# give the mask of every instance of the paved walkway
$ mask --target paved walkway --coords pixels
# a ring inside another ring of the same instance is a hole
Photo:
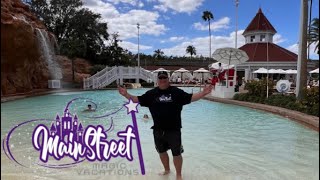
[[[319,117],[305,114],[297,111],[291,110],[284,108],[273,106],[263,104],[240,101],[230,99],[226,99],[214,97],[210,95],[209,95],[204,98],[204,99],[212,101],[224,103],[228,104],[232,104],[242,106],[265,111],[280,115],[300,123],[310,128],[319,132]]]

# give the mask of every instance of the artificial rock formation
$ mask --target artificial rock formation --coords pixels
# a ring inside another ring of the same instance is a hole
[[[40,89],[47,88],[48,84],[49,74],[47,66],[39,50],[39,44],[37,38],[35,29],[45,29],[45,26],[31,12],[28,6],[24,4],[19,0],[1,0],[1,91],[2,95],[30,92],[33,89]]]

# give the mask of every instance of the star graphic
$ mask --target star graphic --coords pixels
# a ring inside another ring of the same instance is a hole
[[[127,112],[128,114],[132,112],[138,112],[137,105],[138,107],[139,103],[135,103],[131,100],[133,99],[129,99],[129,103],[128,101],[124,106],[127,108]]]

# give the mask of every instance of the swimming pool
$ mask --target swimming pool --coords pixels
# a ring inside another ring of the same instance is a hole
[[[182,115],[182,140],[185,152],[184,153],[183,175],[185,179],[260,179],[279,179],[283,180],[308,179],[319,179],[319,133],[288,119],[273,114],[238,106],[200,100],[184,107]],[[13,154],[29,168],[18,166],[7,158],[3,151],[1,151],[1,177],[8,179],[50,179],[69,179],[73,178],[82,179],[129,179],[174,179],[175,175],[173,163],[169,164],[173,172],[169,176],[161,177],[156,174],[163,169],[154,146],[151,127],[153,120],[143,121],[143,115],[147,114],[151,117],[148,109],[139,106],[139,112],[137,118],[142,149],[146,170],[146,175],[141,177],[139,162],[136,158],[133,162],[118,158],[105,162],[83,162],[77,166],[61,170],[41,167],[33,164],[39,162],[39,152],[35,151],[31,143],[31,134],[37,124],[33,123],[17,130],[10,140]],[[98,111],[88,113],[82,112],[86,107],[88,103],[83,100],[76,101],[71,107],[71,112],[76,113],[81,121],[85,126],[91,124],[101,124],[109,128],[111,122],[110,117],[102,119],[91,119],[84,117],[90,115],[102,115],[108,112],[113,112],[120,108],[126,100],[114,90],[103,90],[99,91],[92,91],[61,93],[22,99],[1,104],[1,140],[15,124],[28,120],[41,118],[54,119],[57,113],[61,115],[67,102],[75,97],[84,97],[92,99],[98,104]],[[123,130],[127,125],[133,123],[124,110],[113,117],[114,130],[110,132],[110,137],[117,137],[111,133]],[[130,93],[137,95],[143,94],[147,89],[130,89]],[[133,144],[133,156],[137,158],[136,146]],[[192,89],[184,89],[189,93]],[[172,161],[171,153],[169,154]]]

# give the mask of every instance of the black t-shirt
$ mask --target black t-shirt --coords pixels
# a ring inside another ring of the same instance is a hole
[[[187,93],[177,87],[169,86],[166,90],[162,90],[158,87],[148,91],[144,94],[142,96],[138,96],[139,102],[141,106],[148,107],[151,113],[154,123],[153,129],[176,130],[182,128],[181,123],[181,113],[183,105],[189,104],[191,102],[192,94]]]

